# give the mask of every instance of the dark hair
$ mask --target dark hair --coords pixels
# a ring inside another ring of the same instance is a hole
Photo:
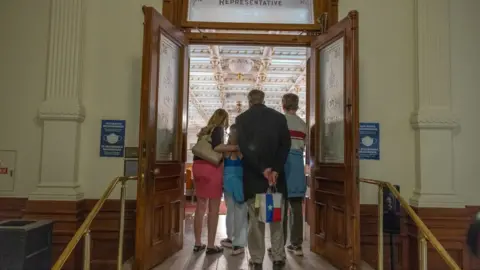
[[[250,91],[248,95],[248,99],[249,103],[253,105],[256,104],[263,104],[265,96],[265,94],[263,91],[256,89],[254,89]]]
[[[296,94],[290,93],[286,93],[282,98],[282,105],[285,110],[290,111],[294,110],[294,111],[298,110],[299,106],[299,98]]]
[[[236,132],[237,131],[236,124],[232,124],[229,129],[229,133]],[[231,138],[230,134],[229,134],[227,144],[231,144]]]

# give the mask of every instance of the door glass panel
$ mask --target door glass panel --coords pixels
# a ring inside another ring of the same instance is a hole
[[[265,23],[288,24],[314,24],[313,0],[189,0],[188,17],[188,21],[201,22],[239,23]]]
[[[344,38],[342,37],[321,50],[319,55],[320,71],[320,119],[319,130],[321,138],[319,161],[326,163],[344,163],[344,143],[345,139],[344,128],[344,89],[345,85],[344,80]]]
[[[157,132],[156,155],[157,161],[173,160],[176,133],[177,111],[177,99],[179,87],[179,66],[180,48],[167,37],[162,34],[160,35],[159,50],[159,69],[157,119]]]

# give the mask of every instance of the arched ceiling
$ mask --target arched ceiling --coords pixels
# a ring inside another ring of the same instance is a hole
[[[264,91],[266,95],[265,101],[266,105],[281,111],[281,99],[283,95],[290,92],[298,94],[300,98],[300,104],[299,115],[305,119],[305,105],[306,48],[294,47],[227,46],[205,45],[190,45],[190,72],[189,129],[198,131],[206,122],[216,109],[223,108],[229,112],[231,123],[235,117],[248,108],[247,95],[249,91],[256,88]],[[240,75],[231,71],[229,67],[229,59],[246,59],[253,61],[253,66],[250,72]]]

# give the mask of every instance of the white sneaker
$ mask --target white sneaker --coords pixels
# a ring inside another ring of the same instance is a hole
[[[231,255],[236,255],[243,254],[245,252],[245,248],[243,247],[235,246],[232,248],[232,252]]]
[[[230,248],[232,248],[232,241],[229,239],[228,238],[221,240],[220,243],[223,247]]]
[[[303,256],[304,254],[301,246],[288,245],[287,248],[287,250],[293,253],[294,255],[299,256]]]

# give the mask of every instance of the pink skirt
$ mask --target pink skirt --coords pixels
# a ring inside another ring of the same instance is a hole
[[[223,166],[219,166],[217,167],[206,161],[202,160],[194,160],[192,168],[192,172],[194,180],[196,196],[202,198],[206,198],[219,199],[222,197],[223,187]]]

